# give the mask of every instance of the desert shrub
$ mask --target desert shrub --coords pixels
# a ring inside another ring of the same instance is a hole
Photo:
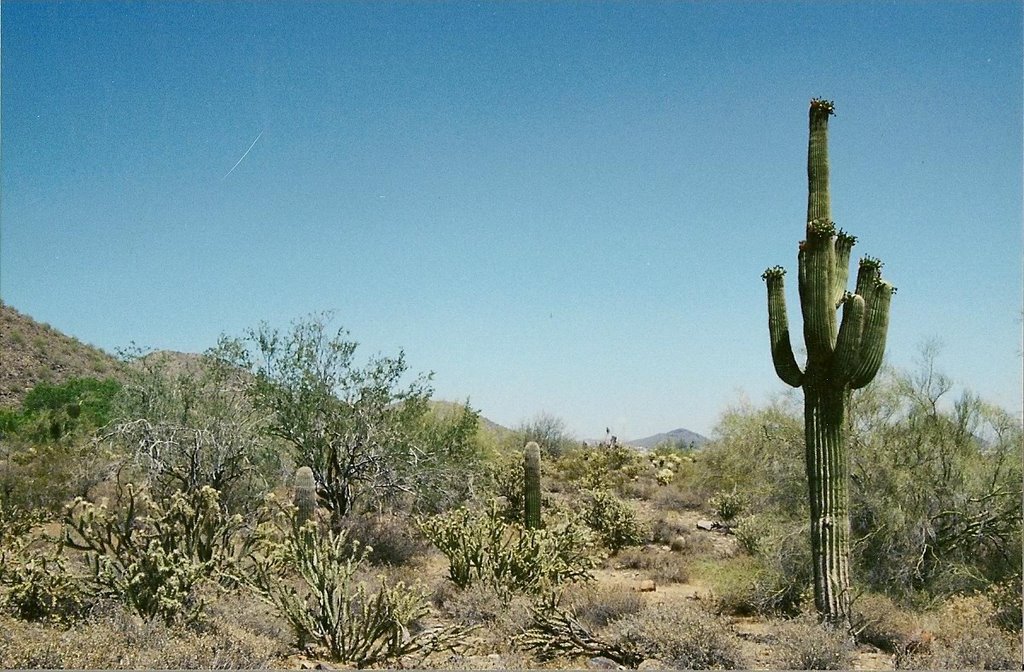
[[[58,627],[0,617],[0,669],[258,669],[270,667],[282,651],[276,642],[228,623],[214,624],[200,631],[168,626],[161,621],[143,621],[122,611],[111,610],[79,623],[73,628]]]
[[[624,585],[592,585],[585,588],[571,598],[572,607],[581,622],[590,629],[596,631],[623,617],[639,613],[645,606],[644,598],[636,591]]]
[[[655,547],[647,546],[626,549],[614,557],[615,567],[640,570],[645,577],[659,583],[685,583],[690,579],[690,573],[687,564],[681,556]]]
[[[531,619],[530,609],[532,596],[523,594],[507,596],[500,595],[485,584],[479,583],[460,589],[447,581],[437,587],[432,597],[432,602],[447,619],[465,628],[478,627],[473,636],[482,642],[483,647],[491,651],[500,650],[506,653],[514,648],[515,638],[527,628]]]
[[[819,624],[813,617],[802,616],[779,626],[777,632],[776,652],[779,668],[793,670],[831,670],[852,668],[852,644],[844,631]]]
[[[498,511],[503,519],[508,522],[522,522],[525,508],[524,491],[524,478],[523,463],[524,455],[522,450],[513,450],[501,454],[486,463],[484,470],[484,490],[494,498],[499,507]],[[542,475],[545,468],[545,461],[541,460]]]
[[[346,527],[348,539],[364,548],[367,562],[375,566],[402,566],[426,552],[431,547],[407,517],[391,513],[366,513],[352,516],[347,519]]]
[[[622,618],[611,625],[609,635],[616,644],[631,653],[633,660],[657,659],[674,669],[735,669],[745,667],[745,662],[737,637],[731,633],[726,622],[689,603],[654,605],[636,614]]]
[[[622,486],[638,478],[645,468],[644,460],[636,451],[626,446],[616,444],[600,444],[596,446],[583,446],[564,453],[556,463],[556,468],[562,479],[583,488],[597,490],[621,490]]]
[[[755,615],[797,614],[809,598],[810,581],[806,576],[809,568],[803,570],[801,574],[791,575],[766,565],[762,559],[749,556],[740,556],[732,558],[703,563],[696,568],[698,573],[706,579],[711,586],[718,613],[742,616]]]
[[[921,630],[920,619],[910,612],[902,608],[890,597],[880,594],[867,594],[857,597],[854,601],[852,607],[853,614],[852,619],[858,641],[868,643],[890,653],[896,653],[907,645],[914,633]]]
[[[0,606],[21,619],[31,621],[49,620],[68,622],[79,619],[85,612],[88,606],[88,601],[79,584],[69,572],[65,561],[57,549],[45,550],[22,548],[16,556],[5,560],[8,566],[0,581],[5,589],[0,594]]]
[[[701,489],[693,486],[690,482],[684,482],[678,477],[672,482],[655,490],[650,499],[657,509],[668,510],[689,510],[693,511],[701,509],[705,503],[705,496]]]
[[[382,575],[374,592],[365,583],[356,581],[356,575],[365,559],[363,551],[353,552],[344,532],[319,531],[313,522],[308,522],[301,527],[294,528],[279,542],[270,543],[265,559],[257,566],[251,583],[258,596],[275,607],[289,624],[301,648],[310,643],[323,649],[333,660],[347,662],[362,667],[453,645],[465,632],[458,628],[423,628],[420,621],[429,612],[425,593],[418,588],[399,583],[391,586]],[[299,578],[298,587],[282,577],[293,571]]]
[[[748,497],[734,486],[732,490],[728,491],[719,491],[708,500],[708,505],[717,517],[724,523],[728,525],[744,512],[748,509]]]
[[[634,546],[644,543],[649,533],[640,523],[631,508],[619,498],[605,490],[586,490],[582,518],[583,522],[597,534],[603,546],[614,553],[628,546]]]
[[[239,580],[239,564],[259,538],[253,529],[255,521],[245,522],[240,515],[227,516],[219,507],[217,491],[207,487],[190,493],[177,492],[164,503],[155,502],[145,490],[128,484],[119,508],[114,509],[79,499],[66,512],[63,529],[63,543],[68,547],[83,552],[90,571],[86,579],[93,596],[119,599],[144,618],[159,617],[167,622],[193,622],[199,619],[206,604],[198,589],[209,577],[231,583]]]
[[[929,647],[909,647],[897,657],[901,667],[920,669],[1021,669],[1023,659],[1020,632],[1012,633],[1001,630],[996,626],[997,612],[990,599],[982,594],[956,596],[949,600],[936,614],[937,623]]]
[[[952,400],[953,381],[936,369],[936,348],[925,346],[919,368],[911,373],[886,369],[875,383],[856,395],[851,410],[851,521],[854,538],[854,566],[862,585],[906,599],[920,592],[938,600],[957,593],[983,590],[990,584],[1011,580],[1021,569],[1021,451],[1024,444],[1020,419],[966,391]]]
[[[737,598],[745,592],[746,597],[738,600],[738,606],[746,602],[746,606],[741,609],[763,614],[785,614],[794,615],[798,613],[812,579],[809,543],[805,525],[776,517],[770,514],[754,514],[741,518],[734,528],[735,535],[741,547],[756,559],[756,570],[745,591],[733,585],[733,597]]]
[[[662,514],[655,519],[651,525],[650,533],[652,540],[656,543],[669,544],[678,537],[689,534],[693,532],[692,526],[687,523],[681,522],[664,514]]]
[[[563,420],[550,414],[542,412],[518,427],[513,433],[512,443],[516,446],[523,446],[532,441],[537,442],[546,457],[557,458],[579,446],[579,442],[574,439],[567,430]]]
[[[460,588],[481,581],[503,595],[519,592],[538,591],[542,586],[589,579],[599,559],[593,534],[584,526],[571,520],[565,520],[542,529],[528,529],[517,523],[504,522],[496,503],[492,500],[486,510],[478,511],[461,508],[419,522],[425,536],[449,559],[449,578]]]

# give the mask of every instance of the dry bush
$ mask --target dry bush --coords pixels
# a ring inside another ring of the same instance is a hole
[[[916,632],[921,631],[921,622],[917,616],[902,608],[887,596],[879,594],[867,594],[857,598],[853,605],[853,619],[858,641],[870,644],[890,653],[895,653],[906,647]]]
[[[461,589],[446,581],[436,588],[431,598],[432,603],[446,619],[464,627],[483,626],[474,631],[473,635],[489,653],[497,650],[507,653],[515,636],[524,631],[531,619],[530,608],[531,598],[525,595],[501,596],[485,584],[478,583]]]
[[[621,618],[638,613],[644,608],[645,602],[639,593],[628,586],[620,585],[592,585],[584,588],[570,598],[574,612],[584,625],[592,629],[600,629]]]
[[[0,618],[0,668],[101,669],[256,669],[269,667],[281,652],[280,643],[231,623],[212,624],[201,632],[167,625],[158,619],[145,621],[128,613],[118,605],[70,629]]]
[[[813,616],[803,616],[778,626],[777,632],[777,661],[780,669],[799,670],[831,670],[852,668],[852,644],[844,631],[831,628],[819,624]]]
[[[909,647],[897,656],[897,663],[901,668],[927,669],[1022,669],[1022,649],[1020,633],[1010,633],[997,628],[998,611],[986,595],[955,596],[935,615],[936,625],[927,646]]]
[[[614,558],[614,567],[639,570],[645,577],[662,584],[675,583],[686,583],[690,577],[690,572],[685,558],[677,554],[651,546],[629,548],[622,551]]]
[[[634,660],[656,659],[675,669],[735,669],[747,666],[737,637],[730,631],[726,622],[689,603],[653,605],[642,611],[614,622],[608,629],[608,636],[620,647],[632,652]]]
[[[346,521],[346,529],[350,540],[359,542],[359,546],[367,549],[366,561],[375,566],[391,566],[396,567],[407,564],[415,558],[424,554],[430,549],[430,545],[414,526],[409,518],[393,514],[381,514],[367,513],[356,516],[350,516]]]
[[[692,526],[688,524],[672,518],[664,513],[655,519],[651,526],[651,533],[652,539],[655,543],[670,544],[675,538],[688,535],[693,532]]]
[[[659,488],[650,499],[656,508],[669,511],[680,510],[700,511],[705,503],[705,496],[699,489],[690,487],[678,481],[673,482]]]

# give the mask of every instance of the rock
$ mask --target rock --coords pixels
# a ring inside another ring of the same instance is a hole
[[[671,668],[661,661],[656,659],[646,659],[640,663],[636,669],[638,670],[667,670]]]
[[[715,523],[711,521],[702,519],[697,521],[697,528],[701,530],[710,531],[715,529]]]
[[[640,582],[638,589],[639,592],[656,592],[656,585],[654,581],[650,579],[647,579]]]
[[[607,657],[599,656],[588,659],[587,664],[587,669],[597,669],[620,670],[626,669]]]

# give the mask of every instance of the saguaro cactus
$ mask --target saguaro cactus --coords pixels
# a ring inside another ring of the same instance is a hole
[[[316,498],[316,491],[314,475],[310,467],[304,466],[296,470],[295,478],[293,502],[297,508],[296,515],[296,521],[299,526],[314,517],[317,503]]]
[[[820,617],[834,625],[849,625],[849,561],[848,460],[844,439],[844,424],[850,391],[865,386],[874,378],[882,362],[888,325],[890,300],[895,289],[880,277],[881,262],[867,256],[860,261],[854,294],[846,291],[851,250],[857,239],[835,227],[830,214],[827,126],[834,109],[833,102],[815,99],[810,103],[809,122],[808,173],[809,188],[806,239],[800,242],[798,255],[799,291],[807,359],[803,371],[796,362],[790,341],[784,293],[784,269],[776,265],[762,275],[767,285],[770,342],[775,371],[785,383],[805,390],[805,459],[809,490],[815,604]],[[837,311],[842,306],[842,318],[837,327]]]
[[[540,446],[535,442],[531,441],[525,445],[524,458],[524,524],[529,529],[539,529],[541,525],[541,499],[540,476]]]

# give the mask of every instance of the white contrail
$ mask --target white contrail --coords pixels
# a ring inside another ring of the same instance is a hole
[[[223,180],[232,173],[247,155],[255,145],[262,135],[265,130],[263,128],[249,147],[232,167],[222,178]]]

